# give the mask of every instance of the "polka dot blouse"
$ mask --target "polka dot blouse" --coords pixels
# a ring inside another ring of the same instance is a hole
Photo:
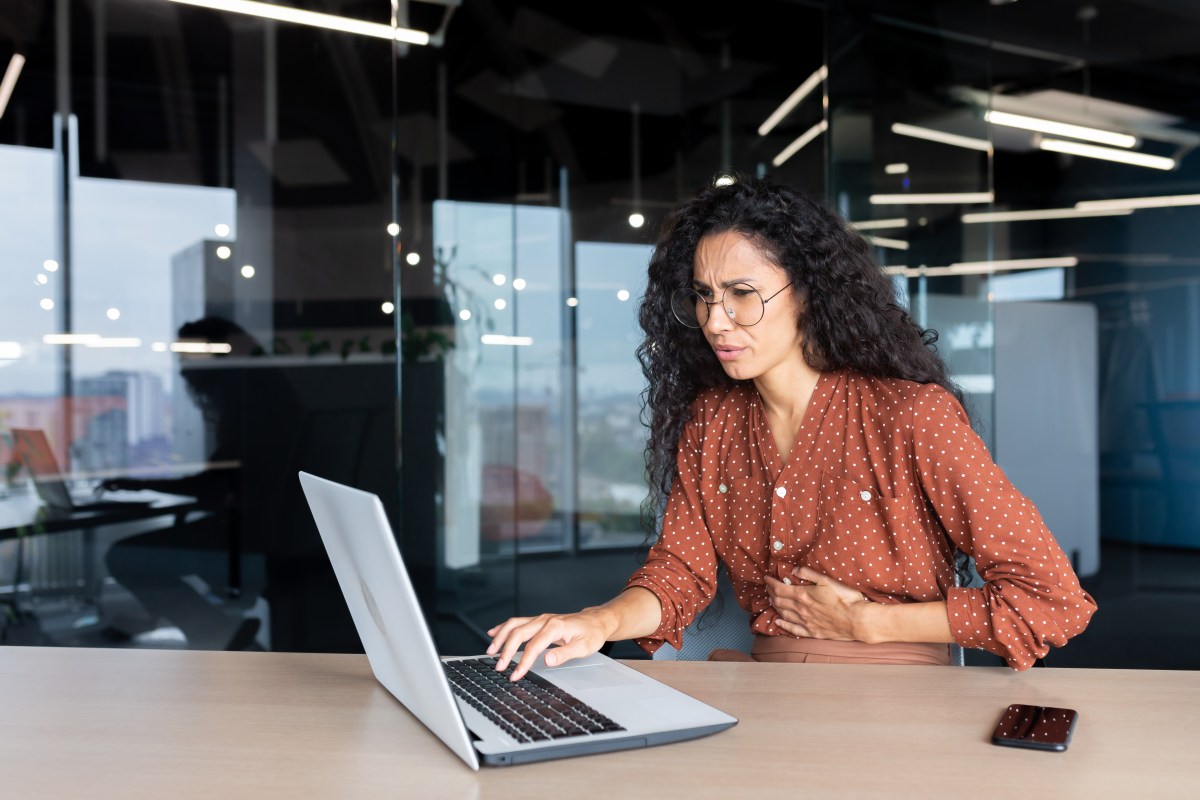
[[[1096,607],[1033,504],[1016,490],[993,461],[955,398],[941,387],[842,371],[821,375],[786,465],[776,449],[759,395],[750,383],[706,389],[696,400],[678,446],[678,475],[667,503],[661,535],[645,563],[627,583],[654,591],[663,608],[660,628],[637,643],[651,653],[665,641],[680,648],[683,630],[714,597],[718,560],[725,564],[739,604],[750,613],[754,633],[783,636],[765,588],[765,574],[782,579],[803,564],[859,590],[874,602],[899,603],[946,600],[953,638],[964,647],[981,648],[1001,656],[1015,669],[1023,669],[1085,628]],[[985,585],[981,588],[956,588],[952,564],[954,546],[973,556]]]

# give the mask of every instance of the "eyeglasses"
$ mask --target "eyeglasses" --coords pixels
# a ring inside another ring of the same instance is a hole
[[[791,286],[792,281],[766,299],[752,286],[746,283],[735,283],[726,287],[719,301],[708,301],[705,296],[712,296],[711,289],[702,293],[687,287],[678,289],[672,294],[671,301],[672,312],[680,323],[691,328],[703,328],[709,319],[710,307],[719,302],[728,318],[736,324],[746,327],[756,325],[764,316],[766,303]]]

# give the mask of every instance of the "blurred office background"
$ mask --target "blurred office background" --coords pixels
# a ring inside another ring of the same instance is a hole
[[[1188,0],[942,0],[770,0],[733,7],[677,2],[564,3],[493,0],[295,0],[289,6],[375,24],[374,36],[236,13],[196,0],[6,0],[0,8],[0,432],[0,641],[21,644],[357,651],[359,644],[295,478],[300,468],[380,494],[443,652],[478,652],[486,628],[511,614],[573,609],[611,597],[637,563],[644,487],[635,312],[656,230],[674,203],[723,176],[767,174],[822,195],[865,235],[918,321],[939,331],[939,347],[968,395],[977,428],[1010,478],[1036,502],[1102,607],[1091,627],[1050,665],[1200,668],[1200,189],[1200,5]],[[175,479],[178,496],[154,509],[93,513],[50,508],[22,465],[15,430],[42,430],[69,486],[85,489],[106,478]],[[164,575],[175,584],[173,600],[153,591]]]

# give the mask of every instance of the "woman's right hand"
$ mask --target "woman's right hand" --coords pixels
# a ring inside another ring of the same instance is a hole
[[[95,487],[95,493],[99,494],[103,492],[116,491],[137,491],[145,488],[144,481],[135,479],[125,478],[111,478],[102,481]]]
[[[539,655],[552,645],[559,645],[544,658],[548,666],[558,666],[569,660],[594,654],[612,636],[617,626],[612,609],[604,607],[594,607],[572,614],[544,614],[534,617],[514,617],[486,631],[493,639],[487,650],[487,654],[497,656],[497,671],[504,671],[524,644],[524,651],[510,678],[514,682],[524,676],[533,666]]]

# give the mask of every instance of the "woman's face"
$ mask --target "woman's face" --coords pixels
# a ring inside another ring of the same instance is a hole
[[[692,287],[711,303],[702,331],[727,374],[737,380],[751,380],[761,377],[780,365],[794,365],[797,360],[803,362],[802,342],[797,323],[800,310],[795,287],[787,288],[790,278],[783,269],[770,261],[743,235],[735,232],[706,235],[698,244],[694,259]],[[743,283],[753,287],[766,302],[762,319],[756,324],[749,326],[739,325],[729,318],[720,300],[725,289],[735,283]]]

